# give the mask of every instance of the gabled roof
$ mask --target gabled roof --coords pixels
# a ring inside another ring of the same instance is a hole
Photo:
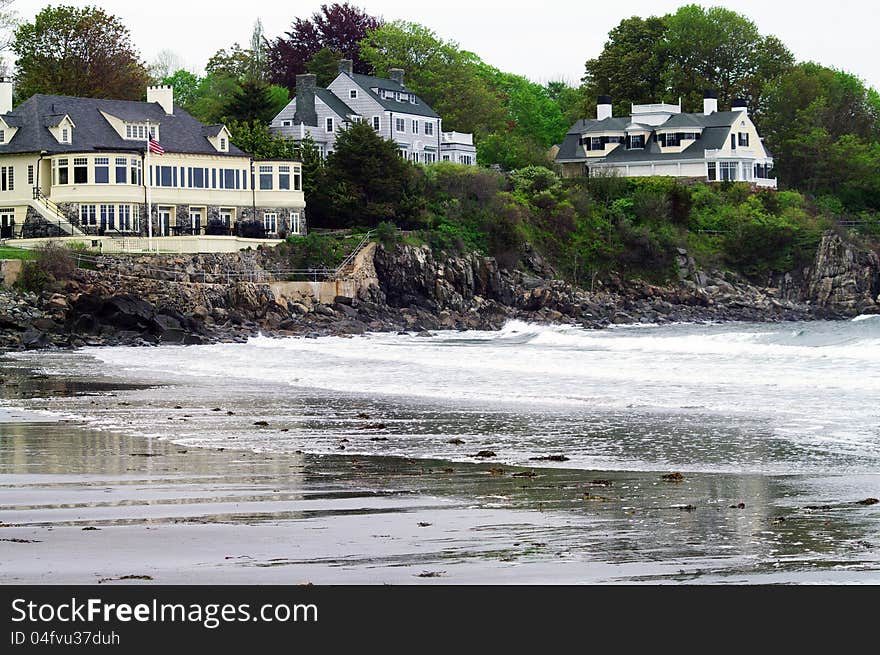
[[[615,148],[603,157],[588,158],[580,146],[580,136],[611,131],[623,132],[628,129],[634,129],[630,117],[577,121],[568,132],[556,157],[556,161],[590,161],[614,163],[619,162],[650,161],[656,162],[704,158],[706,150],[720,149],[725,146],[727,135],[730,127],[743,117],[743,111],[731,111],[727,112],[716,112],[706,115],[700,113],[676,114],[659,126],[635,126],[654,132],[675,128],[684,129],[701,129],[701,137],[682,151],[677,153],[661,152],[658,144],[651,138],[644,149],[628,150],[622,147]]]
[[[423,116],[433,118],[441,118],[436,112],[408,88],[392,80],[354,73],[350,76],[353,80],[359,86],[386,110],[401,113]],[[383,89],[415,95],[418,100],[417,104],[382,98],[379,94],[374,92],[374,88]]]
[[[220,133],[226,126],[222,124],[215,124],[213,125],[204,125],[202,128],[202,133],[204,136],[213,138],[217,137]]]
[[[351,108],[330,90],[323,88],[316,88],[316,97],[326,104],[332,111],[345,120],[351,115],[358,115],[358,113]]]
[[[244,152],[230,144],[228,152],[218,152],[208,140],[204,132],[205,126],[177,105],[169,116],[158,103],[46,95],[39,94],[33,96],[3,117],[11,125],[13,120],[19,129],[10,143],[0,144],[0,154],[40,152],[54,153],[116,150],[123,151],[143,151],[146,144],[140,141],[122,139],[101,112],[129,122],[147,122],[158,124],[160,141],[166,152],[223,156],[247,156]],[[75,125],[72,135],[72,143],[59,144],[48,128],[56,125],[67,115]]]

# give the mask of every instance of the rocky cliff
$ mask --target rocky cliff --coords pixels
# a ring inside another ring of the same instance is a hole
[[[172,258],[163,264],[164,275],[148,275],[152,260],[115,258],[96,270],[77,269],[73,279],[54,284],[41,295],[0,290],[0,349],[35,348],[111,344],[201,343],[219,341],[240,341],[259,333],[287,336],[349,335],[372,331],[423,331],[437,329],[496,329],[512,318],[530,321],[575,323],[591,329],[615,324],[702,321],[771,321],[839,318],[880,311],[880,262],[876,254],[830,233],[824,236],[811,267],[774,278],[761,288],[728,271],[700,270],[685,251],[678,252],[679,280],[665,286],[623,280],[611,274],[588,291],[555,279],[553,271],[537,253],[527,250],[521,270],[502,269],[495,260],[474,253],[452,256],[432,252],[427,246],[376,247],[361,254],[350,272],[350,295],[288,299],[274,291],[266,267],[255,267],[254,281],[225,280],[223,270],[245,270],[253,254],[231,255],[233,263],[210,258]]]

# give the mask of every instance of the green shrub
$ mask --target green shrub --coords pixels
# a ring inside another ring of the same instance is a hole
[[[37,292],[41,291],[52,282],[65,280],[71,277],[76,268],[75,260],[70,250],[66,247],[55,242],[48,242],[34,249],[34,259],[23,264],[21,273],[16,283],[17,287],[26,291]]]

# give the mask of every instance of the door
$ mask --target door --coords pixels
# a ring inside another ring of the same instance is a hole
[[[0,212],[0,238],[5,239],[15,238],[15,219],[14,210],[10,209],[2,209]]]
[[[171,214],[171,209],[167,207],[159,207],[157,211],[158,217],[158,236],[170,236]]]
[[[192,235],[197,235],[201,234],[202,222],[202,211],[199,207],[198,209],[190,209],[190,226]]]

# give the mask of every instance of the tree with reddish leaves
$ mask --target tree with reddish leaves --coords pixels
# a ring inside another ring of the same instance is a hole
[[[359,43],[370,30],[376,29],[382,25],[382,19],[368,14],[364,11],[345,2],[324,5],[308,19],[295,18],[290,30],[270,43],[267,52],[267,62],[272,82],[285,86],[292,90],[295,86],[295,76],[306,72],[306,64],[322,49],[327,48],[353,61],[355,73],[369,73],[371,67],[360,59]]]

